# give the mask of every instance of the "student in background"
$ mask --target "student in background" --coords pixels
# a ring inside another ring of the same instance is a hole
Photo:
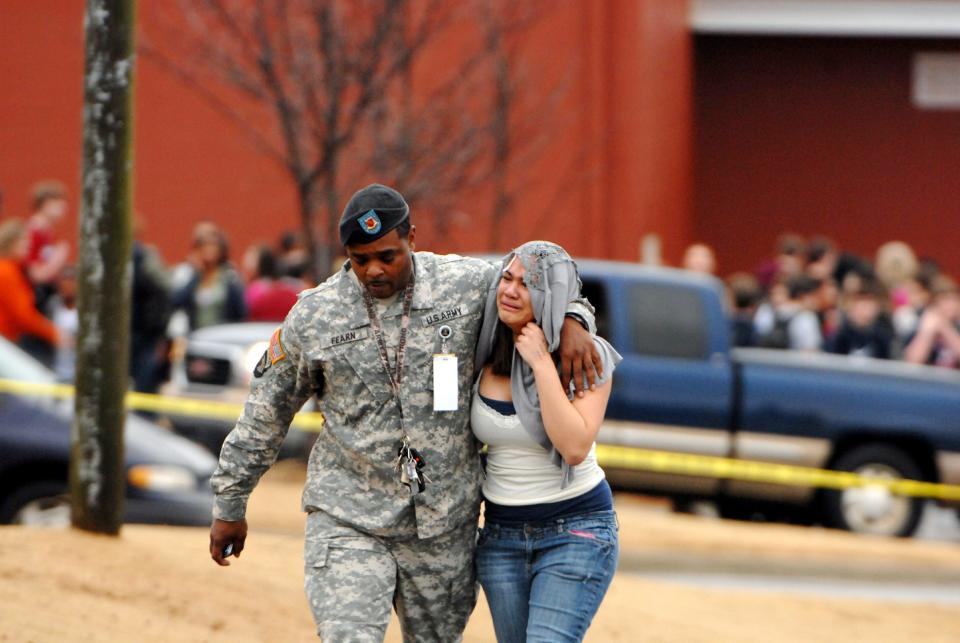
[[[716,271],[716,261],[715,254],[711,247],[703,243],[697,243],[691,245],[685,250],[682,263],[683,269],[704,274],[714,275]]]
[[[800,273],[777,282],[771,289],[770,303],[766,309],[759,311],[756,320],[759,347],[815,351],[820,350],[823,341],[820,321],[816,312],[818,310],[820,282],[805,274]]]
[[[757,341],[754,320],[755,315],[763,296],[762,291],[756,278],[746,272],[739,272],[729,276],[726,281],[727,285],[727,293],[731,309],[731,336],[733,345],[745,347],[755,346]]]
[[[960,332],[957,325],[960,320],[960,292],[955,281],[943,274],[934,279],[931,291],[931,301],[920,318],[917,331],[907,344],[904,351],[904,360],[920,364],[928,364],[950,368],[960,368]]]
[[[247,308],[247,318],[251,321],[282,321],[294,304],[301,289],[299,280],[279,276],[276,257],[269,247],[263,244],[257,244],[250,247],[244,255],[242,268],[246,276],[245,300]]]
[[[13,218],[0,223],[0,307],[0,335],[24,347],[25,340],[31,339],[33,345],[45,346],[44,356],[48,359],[47,364],[52,366],[52,358],[54,351],[60,340],[59,334],[52,321],[40,313],[36,307],[34,291],[24,272],[24,263],[28,255],[29,243],[26,226],[21,219]],[[28,350],[36,357],[39,355]]]
[[[28,277],[35,289],[37,308],[45,314],[49,314],[48,305],[57,290],[57,282],[69,256],[69,246],[66,241],[58,239],[57,228],[68,212],[67,190],[63,184],[57,181],[45,180],[34,185],[32,192],[33,211],[27,222],[28,249],[25,264]]]
[[[832,353],[886,359],[890,358],[894,334],[892,325],[884,309],[887,294],[881,283],[876,278],[868,277],[861,280],[856,290],[844,296],[842,317],[839,328],[827,341],[827,350]]]
[[[190,330],[223,323],[242,321],[246,318],[246,306],[244,300],[244,287],[241,279],[229,262],[229,250],[226,237],[219,229],[203,231],[194,242],[195,271],[187,283],[173,294],[173,306],[186,312]]]
[[[61,272],[57,284],[57,293],[51,302],[52,320],[58,330],[61,340],[57,348],[54,364],[54,370],[59,381],[73,383],[75,379],[76,353],[76,341],[79,324],[77,305],[77,293],[78,289],[76,268],[69,264]]]

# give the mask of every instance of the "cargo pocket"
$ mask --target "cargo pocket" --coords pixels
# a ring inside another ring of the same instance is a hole
[[[396,570],[389,553],[376,543],[358,537],[335,537],[331,538],[314,538],[305,552],[305,590],[312,614],[325,640],[377,640],[360,634],[348,634],[344,627],[351,629],[372,627],[382,639],[390,618],[391,600],[394,594],[396,579]]]
[[[326,567],[329,554],[329,541],[320,541],[318,542],[309,543],[305,555],[305,567],[309,569],[312,568],[321,568]]]
[[[304,589],[313,614],[318,623],[322,620],[325,613],[325,605],[328,601],[325,595],[326,579],[324,578],[328,562],[329,548],[328,542],[317,540],[308,540],[304,555]]]

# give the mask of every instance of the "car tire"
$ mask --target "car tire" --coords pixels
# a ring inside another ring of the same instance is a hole
[[[0,505],[0,523],[33,526],[65,527],[70,525],[70,502],[65,483],[54,481],[39,481],[27,485],[18,489],[4,499]]]
[[[912,535],[917,527],[923,511],[924,499],[906,496],[896,496],[880,486],[868,486],[837,490],[825,490],[823,494],[823,511],[824,521],[827,526],[859,533],[896,537],[906,537]],[[835,463],[832,469],[888,479],[922,479],[922,471],[915,461],[901,449],[883,444],[866,444],[854,448],[842,454]]]

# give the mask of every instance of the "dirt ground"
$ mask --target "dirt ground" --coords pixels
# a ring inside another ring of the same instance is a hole
[[[252,497],[249,517],[251,532],[243,558],[223,570],[208,560],[206,529],[126,526],[118,539],[76,532],[0,528],[0,641],[22,642],[101,641],[211,642],[316,641],[302,588],[302,517],[298,511],[301,471],[287,467],[270,473]],[[617,497],[622,539],[622,564],[586,641],[741,641],[960,641],[960,605],[839,598],[691,586],[647,580],[630,571],[640,565],[662,569],[774,569],[786,575],[819,569],[882,582],[902,578],[930,579],[945,583],[960,582],[960,551],[955,544],[867,539],[823,530],[726,522],[673,514],[629,496]],[[487,607],[481,598],[464,636],[467,642],[494,641]],[[398,626],[393,622],[387,641],[400,641]]]

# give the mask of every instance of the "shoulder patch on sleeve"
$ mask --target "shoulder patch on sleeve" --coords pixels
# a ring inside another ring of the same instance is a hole
[[[258,378],[262,377],[267,370],[272,366],[269,360],[269,352],[266,350],[256,366],[253,372],[254,377]]]
[[[255,378],[260,378],[276,363],[286,358],[286,353],[281,340],[281,330],[279,327],[272,335],[268,346],[255,368],[253,374]]]
[[[271,365],[273,365],[286,358],[286,353],[281,340],[281,330],[279,327],[271,337],[267,353],[269,357]]]

